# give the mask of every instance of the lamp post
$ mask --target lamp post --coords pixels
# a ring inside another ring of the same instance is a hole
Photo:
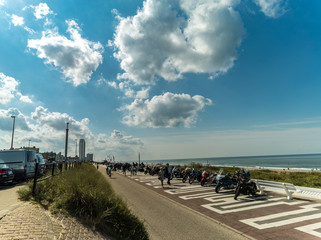
[[[13,126],[12,135],[11,146],[10,150],[13,150],[13,143],[14,135],[15,121],[16,116],[13,116],[12,114],[11,118],[13,118]]]
[[[28,140],[29,142],[28,148],[30,148],[30,145],[31,139]]]
[[[67,159],[67,155],[68,143],[68,136],[69,126],[69,122],[67,122],[66,125],[66,132],[65,147],[65,160],[66,166],[65,164],[65,169],[67,169],[67,161],[68,163]]]
[[[75,139],[76,145],[75,153],[75,157],[77,157],[77,139]]]

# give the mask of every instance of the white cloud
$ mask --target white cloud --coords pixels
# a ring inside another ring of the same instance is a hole
[[[27,120],[27,117],[23,114],[16,108],[9,108],[8,110],[2,109],[0,109],[0,130],[11,131],[12,131],[13,125],[13,120],[11,117],[11,116],[15,116],[16,117],[15,122],[15,129],[18,129],[26,131],[31,131],[30,125]]]
[[[88,127],[89,123],[89,119],[85,118],[80,121],[75,120],[74,118],[70,116],[66,113],[53,112],[49,112],[49,110],[39,105],[31,115],[32,119],[37,121],[40,124],[46,125],[56,130],[64,130],[66,127],[66,123],[69,122],[70,126],[73,130],[75,135],[80,136],[92,135],[92,134]]]
[[[68,156],[74,156],[76,144],[82,137],[86,142],[86,153],[90,152],[94,153],[95,160],[103,160],[107,154],[112,154],[120,159],[127,158],[131,159],[134,154],[143,147],[143,142],[138,138],[123,134],[121,131],[115,130],[109,135],[100,133],[96,136],[89,128],[90,119],[84,118],[79,121],[75,119],[66,113],[52,112],[42,106],[38,106],[30,115],[25,115],[16,108],[0,109],[0,149],[9,148],[11,143],[11,135],[13,123],[12,115],[16,116],[15,121],[14,147],[28,146],[30,139],[32,146],[39,147],[41,152],[49,151],[60,152],[64,152],[65,144],[66,122],[69,122],[69,133]]]
[[[167,128],[176,127],[180,125],[184,125],[185,127],[189,127],[195,123],[197,116],[198,112],[202,110],[207,105],[211,105],[212,101],[211,100],[198,95],[192,97],[187,94],[175,94],[167,92],[163,95],[158,96],[154,96],[151,100],[144,100],[137,99],[132,103],[120,109],[128,114],[123,118],[123,123],[129,126],[150,127],[156,128],[163,127]]]
[[[135,16],[124,18],[117,16],[119,20],[113,43],[116,49],[114,56],[119,60],[124,73],[119,75],[119,79],[129,79],[133,81],[137,84],[153,84],[158,76],[163,78],[169,81],[173,81],[183,77],[183,73],[207,73],[215,75],[223,73],[229,70],[233,65],[236,58],[236,49],[240,44],[245,31],[240,15],[233,9],[240,1],[226,0],[211,1],[201,0],[186,1],[158,0],[146,0],[142,9],[138,11]]]
[[[145,99],[149,97],[149,92],[150,88],[142,88],[142,90],[138,91],[137,92],[135,98],[138,99]]]
[[[0,6],[4,6],[6,2],[5,0],[0,0]]]
[[[118,130],[114,130],[111,135],[111,139],[114,143],[115,141],[122,144],[131,145],[143,145],[143,143],[139,138],[135,138],[131,136],[125,136]]]
[[[12,14],[11,17],[11,21],[14,25],[15,26],[20,26],[24,25],[24,18],[22,17],[20,17],[14,14]]]
[[[19,81],[18,81],[12,77],[6,75],[0,72],[0,104],[5,104],[10,103],[17,95],[20,99],[20,101],[25,102],[32,103],[31,99],[27,96],[24,96],[18,91]]]
[[[262,12],[267,16],[273,18],[277,18],[283,15],[287,10],[286,11],[287,0],[253,0],[257,6],[258,5],[260,7]]]
[[[29,34],[33,34],[36,32],[34,30],[26,26],[24,28]]]
[[[52,64],[57,67],[60,67],[65,77],[72,82],[74,86],[87,83],[89,81],[92,74],[98,67],[102,63],[103,59],[102,55],[103,49],[102,45],[99,42],[95,43],[81,37],[80,33],[80,29],[76,22],[72,20],[66,22],[68,25],[68,32],[71,36],[71,40],[54,32],[43,33],[42,39],[36,39],[28,40],[28,47],[37,50],[37,54],[39,58],[44,59],[46,64]]]
[[[27,96],[22,95],[19,91],[17,94],[17,96],[18,96],[20,101],[23,102],[28,103],[32,103],[32,100]]]
[[[53,10],[52,12],[49,7],[46,3],[41,3],[37,6],[31,6],[33,7],[35,11],[34,10],[34,15],[37,19],[41,19],[48,15],[49,14],[53,14]]]

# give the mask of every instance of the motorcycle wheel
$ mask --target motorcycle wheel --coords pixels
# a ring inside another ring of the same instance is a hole
[[[189,178],[189,183],[192,184],[194,182],[195,178],[196,177],[192,176]]]
[[[235,194],[234,199],[237,200],[237,198],[240,194],[241,187],[239,186],[238,185],[235,191]]]
[[[184,176],[182,180],[183,183],[185,183],[187,179],[187,176]]]
[[[219,192],[221,188],[220,184],[219,186],[218,184],[215,189],[215,192],[218,193],[219,193]]]
[[[204,186],[206,182],[203,180],[201,182],[201,186]]]

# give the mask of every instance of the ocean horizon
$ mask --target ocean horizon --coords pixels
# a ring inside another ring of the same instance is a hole
[[[316,153],[314,154],[299,154],[277,155],[248,156],[230,157],[221,157],[199,158],[172,159],[152,160],[142,160],[142,162],[146,162],[150,164],[158,164],[156,163],[164,164],[169,163],[172,165],[188,165],[193,163],[198,164],[214,166],[230,167],[253,168],[257,169],[286,170],[286,169],[293,170],[307,171],[316,170],[321,171],[321,153]]]

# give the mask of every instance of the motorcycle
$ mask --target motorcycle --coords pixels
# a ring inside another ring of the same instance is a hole
[[[217,183],[216,178],[217,174],[214,174],[210,172],[204,171],[202,173],[201,186],[209,185],[211,184],[215,184]]]
[[[148,172],[149,174],[151,170],[151,168],[147,166],[144,171],[145,176]]]
[[[242,169],[238,171],[234,174],[237,176],[237,187],[236,187],[234,199],[237,200],[237,198],[241,193],[245,195],[250,195],[255,196],[258,190],[255,182],[251,181],[250,178],[250,174],[248,170]]]
[[[191,184],[196,180],[199,182],[201,182],[202,178],[202,172],[200,171],[192,171],[190,174],[189,179],[189,183]]]
[[[186,168],[184,172],[183,171],[183,175],[182,182],[185,183],[190,176],[191,170],[190,168]]]
[[[172,176],[178,178],[182,178],[183,176],[182,172],[178,169],[175,167],[174,168],[172,174]]]
[[[223,174],[218,174],[216,178],[217,178],[217,184],[215,190],[216,193],[220,193],[218,192],[222,189],[220,188],[229,189],[234,189],[236,187],[237,183],[237,181],[235,177],[233,175],[232,179],[229,175],[230,174],[221,175]]]
[[[109,166],[106,168],[106,172],[109,177],[111,177],[111,174],[112,168],[113,167]]]

